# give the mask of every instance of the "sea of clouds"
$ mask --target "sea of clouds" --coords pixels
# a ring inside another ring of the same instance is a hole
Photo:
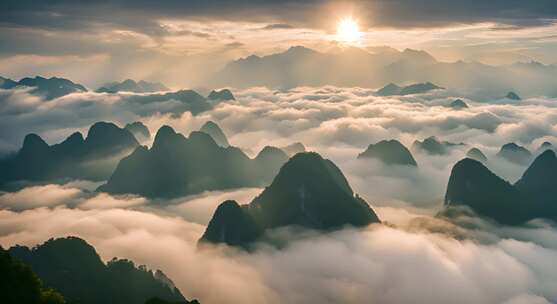
[[[557,230],[554,224],[536,220],[523,227],[504,227],[482,219],[464,217],[451,222],[433,216],[440,209],[451,168],[472,147],[479,147],[489,158],[487,166],[497,174],[514,183],[526,168],[494,157],[502,144],[515,141],[535,152],[543,141],[557,142],[557,100],[539,97],[516,102],[501,100],[470,100],[461,92],[445,90],[407,97],[375,97],[372,90],[359,88],[319,87],[278,91],[261,88],[233,91],[237,100],[218,104],[210,111],[193,116],[189,113],[130,105],[123,94],[78,93],[47,101],[21,90],[0,91],[0,150],[3,155],[17,150],[25,134],[32,132],[39,134],[49,143],[57,143],[76,130],[84,132],[96,121],[112,121],[120,125],[139,120],[154,134],[159,127],[166,124],[187,135],[208,120],[216,121],[228,136],[231,144],[242,148],[252,157],[266,145],[282,146],[298,142],[330,159],[341,168],[354,190],[371,204],[385,224],[371,226],[361,230],[348,228],[327,234],[287,229],[272,231],[272,237],[287,241],[281,249],[261,244],[259,250],[249,253],[223,247],[199,250],[196,245],[217,205],[228,198],[247,204],[263,189],[253,188],[208,193],[169,200],[149,199],[137,196],[114,196],[93,191],[99,183],[76,181],[64,184],[32,185],[10,193],[0,193],[0,244],[5,247],[17,244],[34,245],[53,237],[72,235],[82,237],[93,245],[104,260],[117,256],[163,270],[188,298],[198,298],[204,303],[549,303],[557,300]],[[355,159],[368,145],[384,139],[398,139],[409,148],[414,140],[420,140],[433,135],[445,141],[468,144],[439,157],[412,151],[419,167],[387,166],[377,161]],[[456,98],[462,98],[471,108],[455,111],[446,106]],[[169,110],[176,101],[168,100]]]

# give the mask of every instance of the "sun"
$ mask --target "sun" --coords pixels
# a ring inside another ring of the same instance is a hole
[[[340,20],[337,26],[337,38],[339,41],[351,43],[356,42],[360,40],[362,35],[359,29],[357,22],[351,17],[347,17]]]

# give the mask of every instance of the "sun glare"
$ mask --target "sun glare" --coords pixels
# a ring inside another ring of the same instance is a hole
[[[361,33],[358,26],[357,22],[350,17],[346,17],[339,21],[337,28],[337,36],[339,41],[352,43],[359,41],[361,37]]]

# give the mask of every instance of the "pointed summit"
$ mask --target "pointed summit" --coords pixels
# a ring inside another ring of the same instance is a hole
[[[455,110],[459,110],[463,109],[468,108],[468,106],[464,101],[460,99],[455,99],[449,106],[449,107]]]
[[[467,158],[455,164],[451,172],[445,197],[445,205],[450,206],[468,206],[478,214],[489,217],[503,224],[519,224],[529,217],[524,211],[521,194],[516,188],[493,173],[478,161]]]
[[[353,193],[346,179],[340,170],[330,161],[322,158],[318,153],[298,153],[283,166],[271,184],[248,205],[240,207],[229,202],[221,204],[222,210],[214,215],[202,239],[205,241],[238,245],[235,241],[225,238],[226,231],[237,231],[241,226],[246,231],[258,233],[248,234],[241,245],[254,241],[259,238],[264,230],[274,228],[292,225],[296,225],[319,230],[327,230],[348,225],[359,227],[380,222],[377,216],[365,201]],[[237,217],[225,216],[223,210],[228,210],[227,215],[234,213]],[[246,227],[242,223],[248,223]]]
[[[397,140],[384,140],[374,144],[370,144],[366,150],[358,155],[358,158],[375,158],[381,161],[386,164],[391,165],[399,165],[418,166],[414,158],[408,149]]]
[[[536,158],[515,185],[523,193],[533,202],[537,202],[538,204],[547,205],[542,210],[548,214],[557,215],[557,158],[553,150],[546,150]]]
[[[466,154],[467,157],[480,162],[485,162],[488,160],[487,158],[483,152],[477,148],[471,148]]]
[[[207,121],[200,129],[200,131],[205,133],[211,136],[219,146],[223,147],[227,148],[226,147],[230,146],[226,136],[222,130],[217,124],[212,121]]]

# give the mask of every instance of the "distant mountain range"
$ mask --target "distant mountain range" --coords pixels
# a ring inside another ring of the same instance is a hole
[[[215,75],[213,80],[217,86],[247,87],[258,86],[265,86],[273,88],[290,88],[298,86],[312,86],[333,85],[347,87],[357,86],[371,88],[378,88],[390,83],[425,83],[430,82],[446,87],[464,89],[475,92],[480,96],[486,95],[496,99],[510,90],[516,90],[527,95],[536,95],[557,96],[557,91],[553,81],[557,76],[557,65],[546,65],[536,62],[523,63],[501,66],[492,66],[475,62],[440,62],[426,52],[408,49],[401,51],[390,48],[376,48],[369,51],[353,47],[326,53],[320,52],[301,46],[294,46],[283,52],[261,57],[253,55],[231,62]],[[400,89],[394,85],[389,88],[396,91]],[[387,95],[395,95],[392,90]]]
[[[15,81],[6,78],[0,77],[0,89],[12,89],[18,87],[32,87],[31,93],[44,96],[48,100],[60,97],[75,92],[84,92],[88,90],[84,86],[75,83],[67,79],[54,77],[48,79],[38,76],[31,78],[24,78],[19,81]]]
[[[11,256],[30,266],[46,287],[53,288],[62,294],[68,303],[96,304],[101,303],[117,303],[142,304],[154,297],[172,302],[187,303],[197,303],[197,301],[188,302],[167,276],[159,270],[154,272],[143,267],[136,267],[132,261],[121,259],[114,259],[105,264],[100,258],[94,248],[83,240],[75,237],[52,239],[42,244],[32,248],[17,246],[11,248],[7,251]]]
[[[486,168],[481,162],[467,158],[458,162],[452,169],[445,197],[445,207],[460,206],[467,206],[480,215],[493,219],[499,223],[513,225],[522,223],[535,218],[544,218],[557,221],[557,170],[557,158],[553,150],[546,150],[536,158],[518,181],[513,185],[505,181]]]
[[[165,91],[169,91],[169,89],[160,82],[150,82],[141,80],[137,82],[131,79],[127,79],[121,82],[114,82],[108,83],[101,87],[97,89],[97,92],[102,93],[132,92],[135,93],[147,93]]]
[[[100,187],[99,191],[114,193],[129,193],[152,197],[172,197],[199,193],[204,191],[219,190],[242,187],[262,187],[268,185],[277,172],[281,165],[287,161],[288,157],[285,152],[277,148],[266,147],[252,160],[238,148],[230,146],[225,147],[218,145],[211,135],[203,132],[195,131],[187,137],[177,133],[170,127],[163,126],[158,130],[151,148],[139,147],[132,153],[121,160],[107,183]]]
[[[425,93],[433,90],[440,89],[444,89],[430,82],[425,83],[419,83],[407,85],[402,87],[395,84],[391,83],[384,87],[378,90],[376,93],[379,96],[395,96],[400,95],[400,96]]]
[[[143,93],[165,91],[169,91],[169,89],[161,83],[157,82],[149,82],[142,80],[138,82],[131,79],[128,79],[121,82],[114,82],[106,84],[98,89],[97,88],[97,92],[104,93],[130,92],[139,93]]]
[[[515,163],[521,165],[526,165],[530,162],[532,157],[532,153],[527,149],[514,143],[509,143],[502,146],[500,150],[497,154],[498,157],[505,159],[510,162]]]
[[[236,201],[224,201],[216,210],[204,234],[201,239],[201,243],[223,243],[234,246],[249,248],[251,243],[264,237],[264,233],[268,229],[294,225],[319,230],[328,230],[342,227],[348,225],[359,227],[380,222],[379,218],[366,202],[356,194],[354,194],[342,172],[330,161],[313,152],[308,152],[297,154],[284,164],[270,185],[248,205],[240,206]]]
[[[58,179],[76,179],[103,180],[109,177],[121,157],[130,153],[139,145],[135,137],[126,129],[121,128],[112,123],[104,122],[98,122],[91,126],[85,139],[79,131],[74,133],[61,143],[50,146],[39,136],[35,134],[30,134],[25,137],[22,148],[16,154],[0,159],[0,186],[14,181],[50,181]]]

